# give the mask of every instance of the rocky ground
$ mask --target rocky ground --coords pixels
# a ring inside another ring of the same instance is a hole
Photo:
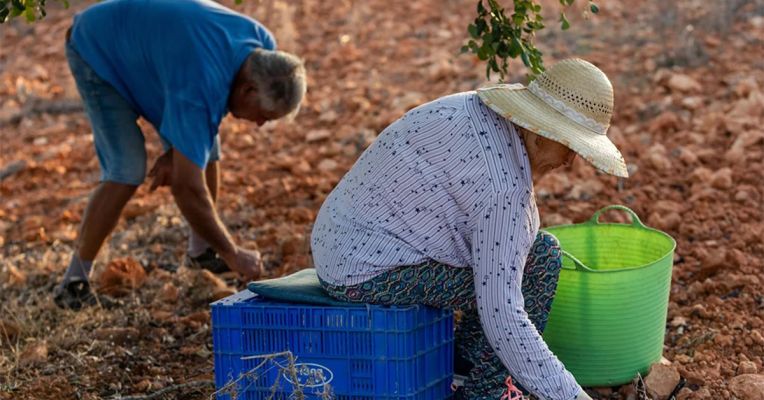
[[[579,160],[571,169],[548,176],[536,189],[544,226],[583,221],[604,205],[619,203],[633,208],[647,223],[672,235],[677,241],[664,355],[670,365],[657,367],[646,382],[652,397],[667,398],[682,377],[686,382],[677,399],[760,399],[764,398],[764,99],[764,1],[701,2],[696,0],[603,2],[600,15],[586,20],[573,10],[571,31],[561,32],[554,20],[559,2],[546,1],[550,25],[538,39],[548,64],[571,55],[592,61],[611,77],[616,91],[616,111],[610,135],[623,152],[633,176],[626,181],[603,175]],[[243,287],[234,277],[198,273],[183,266],[187,227],[165,189],[152,194],[142,187],[98,260],[95,274],[104,292],[121,297],[117,308],[94,308],[78,313],[56,310],[48,295],[65,268],[88,194],[99,178],[89,127],[64,58],[63,36],[73,13],[89,3],[75,1],[67,11],[52,1],[48,18],[31,26],[21,21],[0,26],[0,339],[0,399],[94,399],[153,393],[180,383],[203,382],[170,390],[165,398],[204,398],[211,393],[212,361],[208,302]],[[223,218],[239,242],[264,252],[268,276],[279,276],[311,265],[308,237],[315,214],[327,194],[381,129],[413,106],[448,93],[474,89],[485,82],[484,66],[471,56],[457,54],[474,13],[474,1],[246,1],[236,8],[261,20],[274,31],[282,48],[304,56],[309,74],[309,91],[302,112],[294,122],[274,122],[260,128],[228,117],[221,127],[224,151],[223,191],[219,204]],[[636,399],[639,394],[633,385],[593,390],[598,399]],[[144,124],[151,161],[161,149],[150,125]],[[522,66],[513,63],[514,80],[523,80]]]

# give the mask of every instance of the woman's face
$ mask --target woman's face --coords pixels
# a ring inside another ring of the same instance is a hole
[[[535,134],[524,128],[518,126],[525,140],[526,148],[531,166],[532,174],[534,179],[538,179],[547,173],[557,168],[564,166],[571,166],[577,154],[567,147],[557,142]]]

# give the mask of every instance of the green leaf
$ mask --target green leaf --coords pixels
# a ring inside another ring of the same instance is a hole
[[[526,67],[530,67],[531,65],[529,58],[526,52],[522,52],[524,53],[521,53],[521,59]]]
[[[564,12],[561,12],[560,15],[561,28],[562,30],[566,30],[570,28],[570,24],[565,15]]]
[[[460,53],[465,53],[469,52],[470,49],[468,45],[463,45],[460,50]]]
[[[596,4],[592,3],[590,3],[590,9],[592,13],[597,14],[599,12],[599,8]]]
[[[483,47],[482,47],[478,49],[477,54],[478,58],[482,61],[484,61],[488,59],[488,55],[486,49]]]
[[[477,27],[475,24],[472,24],[468,25],[468,32],[472,38],[478,38],[479,36]]]

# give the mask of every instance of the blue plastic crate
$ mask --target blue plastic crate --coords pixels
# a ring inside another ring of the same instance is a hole
[[[320,392],[327,388],[322,383],[327,382],[335,400],[441,400],[450,398],[453,373],[453,315],[451,311],[422,306],[388,306],[366,305],[340,307],[271,302],[246,290],[211,304],[216,387],[221,388],[260,364],[262,359],[242,359],[246,357],[288,351],[296,357],[297,379],[307,399],[322,399]],[[284,377],[275,363],[269,362],[257,370],[260,374],[244,376],[236,385],[238,400],[264,400],[270,397],[274,386],[278,385],[274,399],[291,399],[294,377]],[[231,394],[218,394],[218,400],[231,400]],[[287,359],[276,360],[283,364]]]

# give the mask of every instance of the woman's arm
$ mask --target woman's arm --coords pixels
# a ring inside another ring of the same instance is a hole
[[[528,252],[535,238],[536,230],[531,221],[532,200],[530,191],[521,190],[496,193],[488,202],[479,218],[473,238],[472,246],[478,311],[483,329],[494,350],[513,377],[527,389],[540,398],[554,400],[576,400],[582,390],[573,377],[549,349],[531,322],[524,308],[524,301],[521,289],[523,272]]]

